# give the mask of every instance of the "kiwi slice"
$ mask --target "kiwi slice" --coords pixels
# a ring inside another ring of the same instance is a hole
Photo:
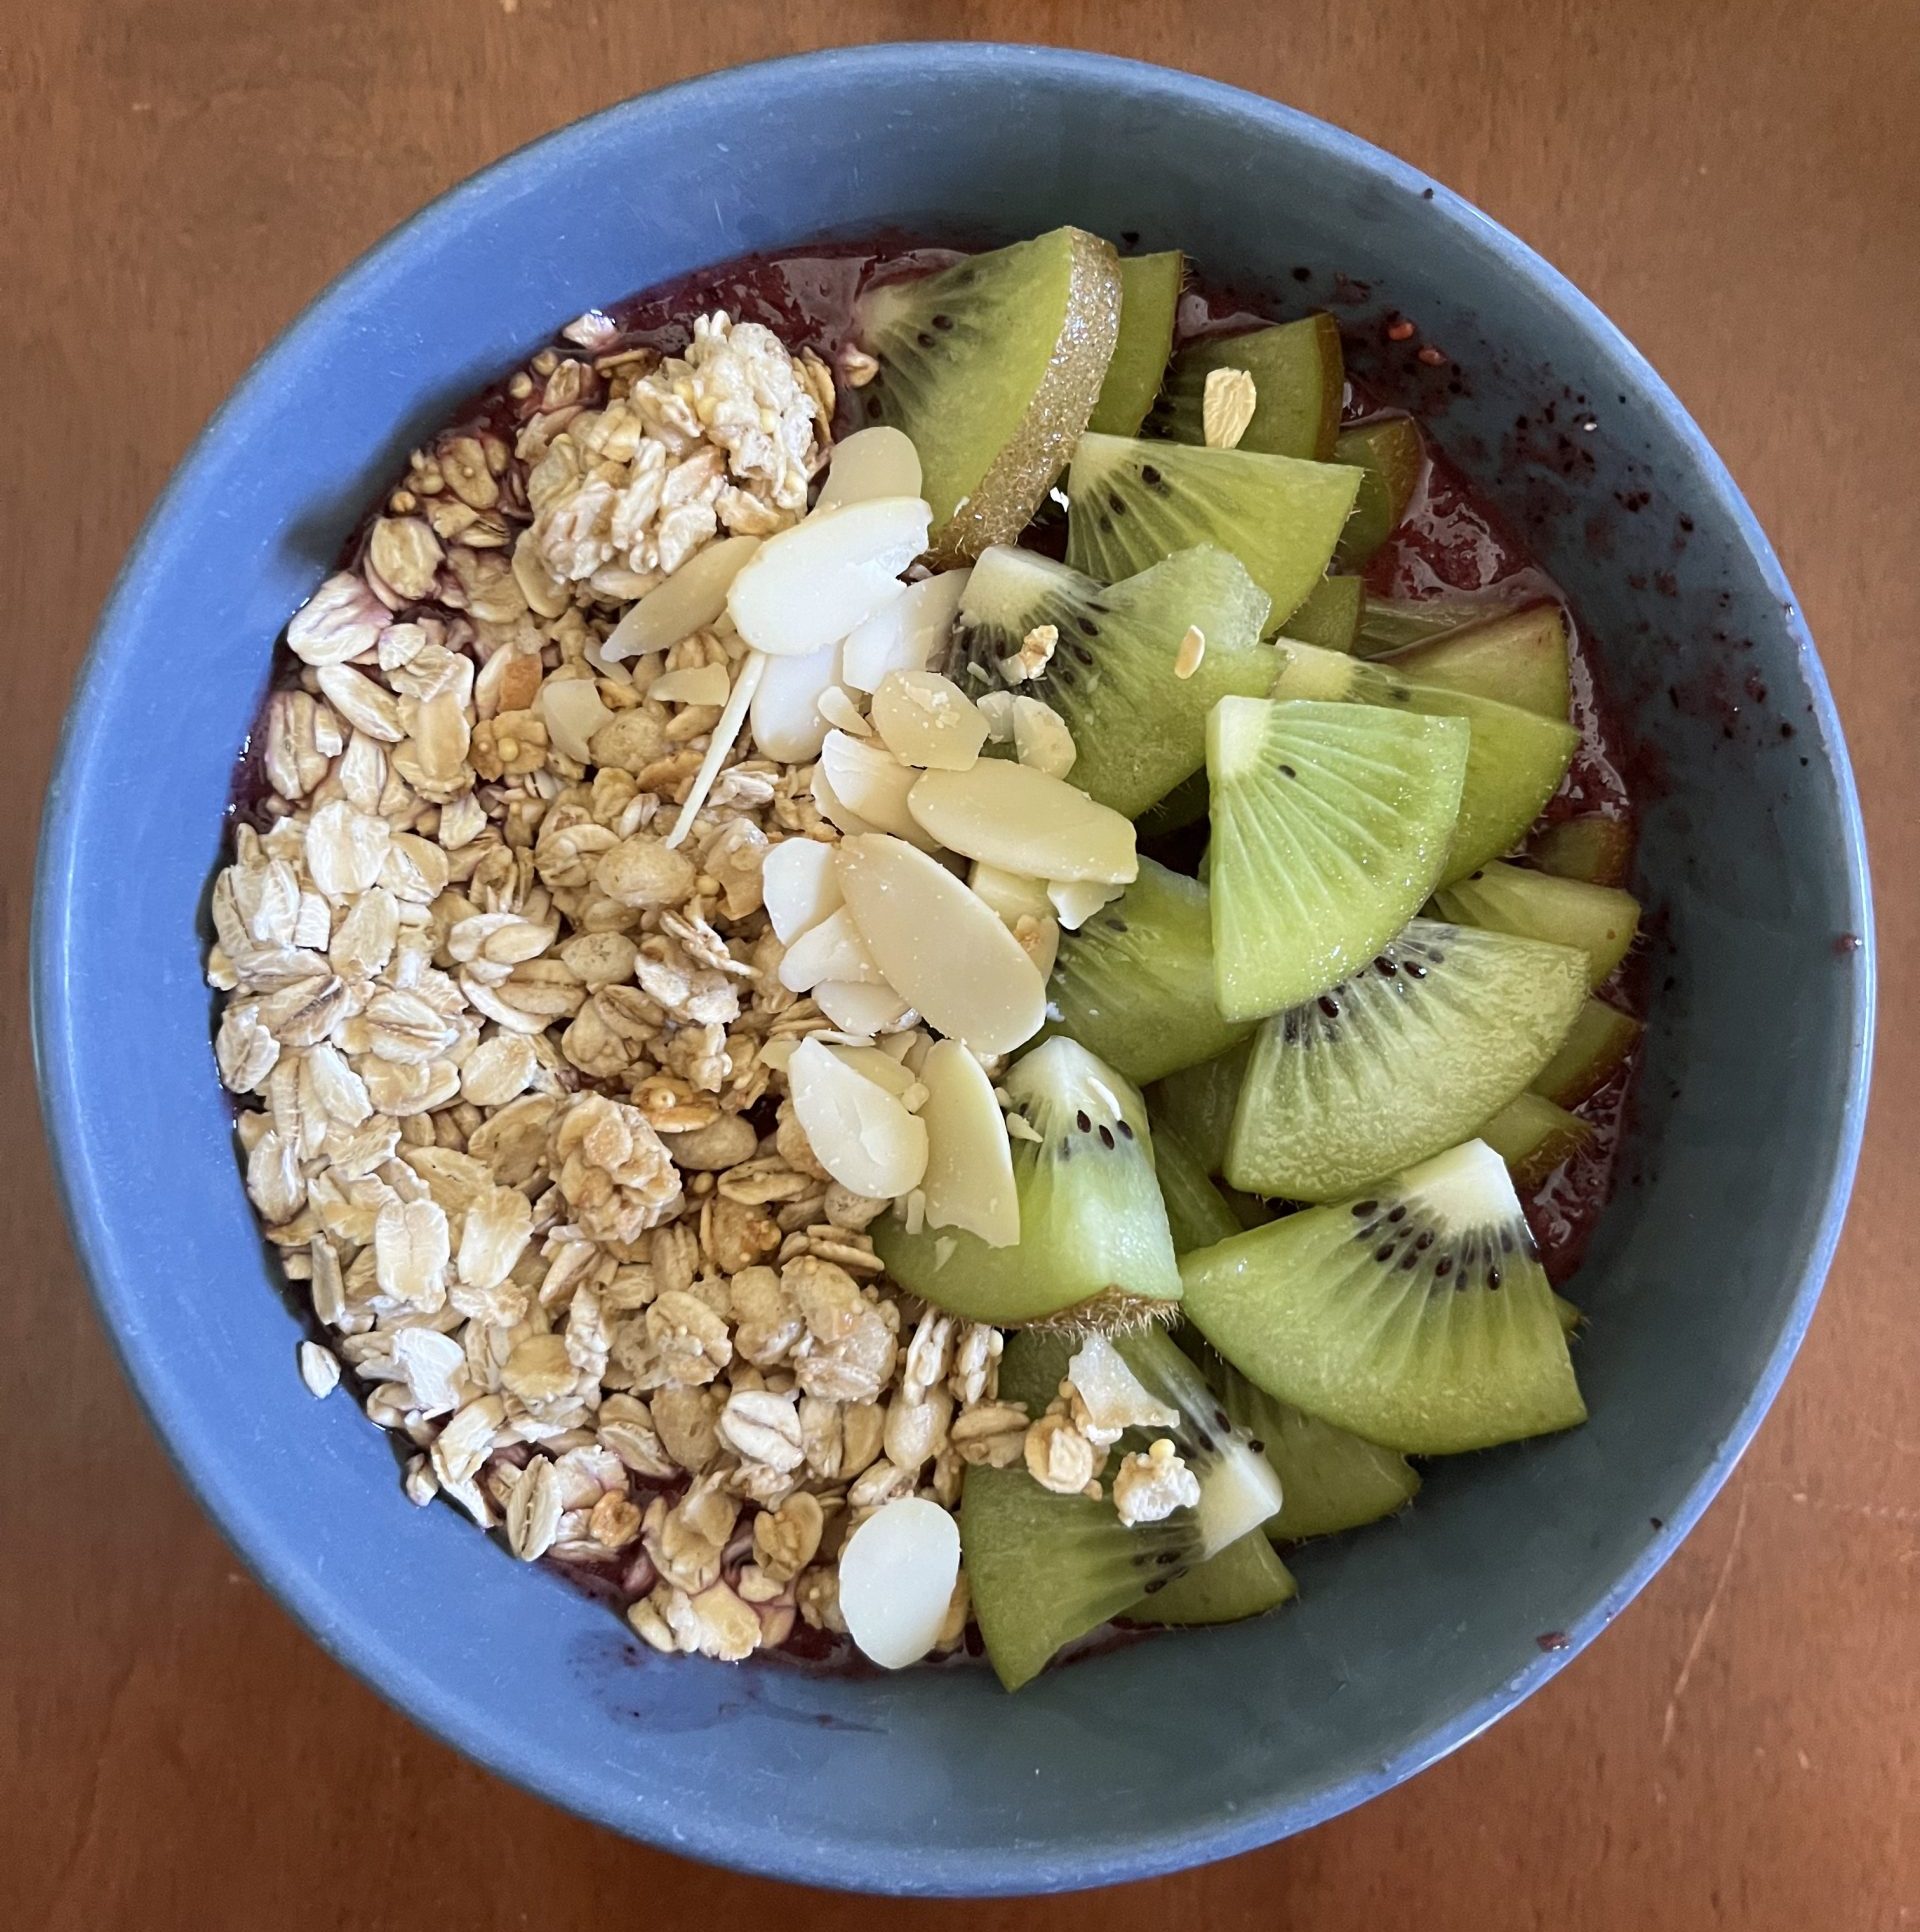
[[[856,393],[855,407],[864,424],[891,423],[909,436],[921,458],[924,494],[934,513],[929,553],[939,567],[966,562],[990,544],[1016,539],[1067,462],[1099,395],[1117,338],[1123,289],[1117,257],[1109,244],[1081,229],[1065,227],[1000,250],[969,256],[927,277],[871,287],[855,303],[853,336],[880,365],[872,380]]]
[[[1337,466],[1239,450],[1211,449],[1087,434],[1074,451],[1067,487],[1070,501],[1067,562],[1103,582],[1113,582],[1192,546],[1213,544],[1237,556],[1270,602],[1266,629],[1277,630],[1324,575],[1358,488],[1360,473]]]
[[[1501,606],[1484,594],[1461,594],[1414,600],[1395,599],[1368,594],[1365,599],[1354,649],[1361,656],[1376,656],[1401,649],[1416,642],[1438,637],[1498,614]]]
[[[1124,1621],[1156,1627],[1213,1626],[1262,1614],[1296,1597],[1299,1586],[1276,1552],[1272,1541],[1262,1528],[1250,1532],[1184,1574],[1175,1577],[1155,1594],[1145,1595],[1118,1614]]]
[[[1296,321],[1194,343],[1175,356],[1162,394],[1148,427],[1153,434],[1191,445],[1204,444],[1203,404],[1207,377],[1218,369],[1244,370],[1255,384],[1255,410],[1236,446],[1242,450],[1325,462],[1334,454],[1345,383],[1344,364],[1338,328],[1331,315],[1321,312]]]
[[[1179,1138],[1209,1176],[1223,1172],[1231,1128],[1253,1043],[1250,1037],[1210,1062],[1184,1069],[1153,1084],[1150,1113],[1157,1130],[1162,1123]]]
[[[1540,870],[1559,876],[1608,887],[1625,887],[1631,874],[1634,843],[1633,828],[1625,821],[1598,815],[1582,815],[1558,821],[1539,832],[1529,845],[1529,857]]]
[[[1017,1244],[994,1248],[966,1230],[924,1228],[912,1233],[897,1215],[884,1216],[872,1229],[876,1253],[903,1287],[951,1313],[1004,1326],[1055,1320],[1093,1329],[1168,1313],[1179,1296],[1178,1269],[1157,1184],[1146,1112],[1140,1095],[1124,1077],[1071,1039],[1059,1035],[1028,1051],[1003,1076],[1012,1111],[1040,1138],[1012,1137],[1011,1152],[1022,1233]]]
[[[1384,661],[1382,666],[1412,680],[1494,699],[1563,723],[1568,719],[1571,699],[1568,632],[1564,614],[1557,606],[1542,603],[1405,648]]]
[[[1435,904],[1442,917],[1461,923],[1574,946],[1589,953],[1591,984],[1597,988],[1609,978],[1631,947],[1638,925],[1640,906],[1627,892],[1500,863],[1488,863],[1436,893]]]
[[[1200,1483],[1201,1501],[1154,1523],[1124,1526],[1109,1497],[1058,1496],[1042,1488],[1023,1467],[968,1469],[960,1514],[961,1540],[975,1611],[994,1668],[1008,1690],[1030,1680],[1062,1646],[1120,1614],[1259,1528],[1280,1506],[1279,1486],[1266,1462],[1227,1418],[1194,1364],[1163,1334],[1150,1330],[1116,1338],[1116,1346],[1151,1397],[1180,1415],[1177,1425],[1125,1432],[1110,1452],[1109,1469],[1161,1436],[1168,1437]],[[1001,1361],[999,1395],[1039,1416],[1056,1392],[1077,1344],[1069,1337],[1028,1332],[1012,1338]]]
[[[1504,1161],[1490,1146],[1473,1140],[1409,1171],[1353,1202],[1305,1210],[1182,1259],[1186,1314],[1213,1345],[1261,1389],[1373,1442],[1409,1454],[1446,1454],[1485,1447],[1577,1424],[1586,1417],[1554,1299]]]
[[[1202,767],[1137,816],[1136,827],[1140,841],[1166,837],[1205,820],[1208,815],[1210,801],[1205,771]]]
[[[1222,549],[1203,546],[1176,553],[1110,588],[1052,559],[1012,546],[993,546],[983,553],[968,581],[959,610],[958,644],[975,688],[1001,688],[999,666],[1035,627],[1051,624],[1059,635],[1046,667],[1018,689],[1049,704],[1066,722],[1077,752],[1071,775],[1074,786],[1131,818],[1202,767],[1207,711],[1224,694],[1263,695],[1279,666],[1274,650],[1260,641],[1269,605],[1239,561]],[[1199,626],[1207,642],[1200,664],[1189,678],[1175,676],[1174,661],[1189,626]]]
[[[1264,1536],[1276,1542],[1293,1542],[1359,1527],[1394,1513],[1409,1503],[1420,1487],[1418,1471],[1398,1452],[1378,1446],[1264,1393],[1210,1348],[1201,1359],[1202,1370],[1235,1425],[1246,1430],[1281,1480],[1282,1510],[1263,1525]]]
[[[1609,1081],[1631,1052],[1641,1032],[1640,1023],[1599,998],[1590,998],[1583,1006],[1558,1050],[1532,1082],[1533,1091],[1564,1108],[1577,1106]]]
[[[1342,432],[1335,441],[1331,460],[1362,469],[1363,476],[1354,511],[1341,537],[1336,553],[1339,563],[1351,570],[1361,569],[1387,541],[1404,517],[1426,469],[1426,450],[1420,430],[1409,416],[1385,415]]]
[[[1142,1084],[1216,1056],[1249,1032],[1251,1022],[1223,1020],[1215,1003],[1208,888],[1142,856],[1134,883],[1075,931],[1063,932],[1050,985],[1048,1031],[1069,1034],[1133,1081]]]
[[[1354,646],[1364,602],[1364,588],[1360,577],[1348,575],[1330,575],[1317,584],[1286,621],[1285,629],[1287,636],[1331,650],[1350,652]]]
[[[1274,697],[1347,701],[1432,716],[1465,718],[1471,727],[1463,789],[1441,878],[1458,879],[1518,843],[1560,784],[1579,741],[1574,727],[1488,698],[1406,678],[1382,663],[1371,663],[1286,640],[1279,646],[1285,664],[1274,686]]]
[[[1160,391],[1170,358],[1179,300],[1186,270],[1185,258],[1179,251],[1123,258],[1119,263],[1122,291],[1118,336],[1087,428],[1100,433],[1129,437],[1136,435]]]
[[[1207,1174],[1200,1160],[1165,1123],[1156,1125],[1154,1139],[1156,1175],[1166,1209],[1175,1256],[1210,1245],[1242,1231],[1242,1222]]]
[[[1221,699],[1209,720],[1207,760],[1212,802],[1211,899],[1218,1004],[1226,1019],[1256,1017],[1293,1006],[1326,990],[1373,957],[1406,923],[1441,870],[1449,848],[1468,757],[1468,727],[1460,720],[1375,706]],[[1333,663],[1348,663],[1332,653],[1315,653]]]
[[[1538,1094],[1522,1093],[1481,1126],[1478,1137],[1495,1149],[1506,1163],[1517,1189],[1527,1190],[1535,1188],[1594,1135],[1591,1123]]]
[[[1228,1147],[1226,1175],[1234,1186],[1305,1203],[1333,1201],[1459,1143],[1527,1086],[1550,1061],[1587,999],[1586,958],[1575,949],[1416,919],[1347,980],[1262,1024],[1241,1092]]]

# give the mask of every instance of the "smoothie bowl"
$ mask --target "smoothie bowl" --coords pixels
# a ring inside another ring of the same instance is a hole
[[[46,1112],[80,1247],[127,1368],[185,1476],[266,1583],[337,1657],[454,1745],[537,1792],[648,1842],[786,1877],[884,1891],[984,1893],[1100,1884],[1215,1857],[1299,1830],[1408,1776],[1533,1690],[1631,1598],[1723,1481],[1787,1369],[1837,1236],[1865,1101],[1872,949],[1857,809],[1824,681],[1779,569],[1731,482],[1659,379],[1572,288],[1446,191],[1350,138],[1231,90],[1122,62],[1021,48],[851,49],[692,82],[569,128],[449,194],[347,273],[259,364],[186,460],[127,564],[76,696],[43,844],[34,990]]]

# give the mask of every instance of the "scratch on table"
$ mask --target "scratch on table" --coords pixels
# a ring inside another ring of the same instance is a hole
[[[1707,1636],[1728,1581],[1744,1535],[1748,1513],[1748,1497],[1741,1494],[1730,1541],[1719,1573],[1689,1645],[1669,1696],[1663,1720],[1661,1743],[1663,1750],[1670,1745],[1677,1722],[1678,1707]]]

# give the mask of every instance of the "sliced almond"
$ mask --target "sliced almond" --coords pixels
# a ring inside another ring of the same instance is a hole
[[[736,535],[706,545],[661,584],[642,597],[626,613],[598,649],[609,663],[665,651],[718,620],[725,610],[731,582],[761,546],[761,538]]]
[[[829,980],[817,983],[811,990],[811,997],[838,1031],[868,1039],[894,1033],[912,1025],[917,1015],[888,985]]]
[[[868,825],[929,849],[934,841],[908,810],[908,794],[921,773],[899,762],[884,746],[872,740],[857,739],[844,732],[830,730],[823,743],[819,766],[826,774],[834,796]]]
[[[1077,930],[1100,909],[1119,897],[1123,887],[1095,881],[1049,882],[1047,894],[1060,925],[1068,930]]]
[[[844,730],[854,737],[873,736],[873,727],[852,696],[841,684],[832,684],[823,691],[817,701],[819,714],[828,727]]]
[[[958,1580],[961,1554],[958,1527],[950,1512],[925,1497],[903,1496],[887,1502],[857,1526],[845,1544],[839,1563],[839,1605],[850,1636],[865,1656],[885,1669],[901,1669],[923,1658],[937,1646]]]
[[[904,1101],[910,1090],[917,1084],[915,1075],[904,1067],[892,1054],[875,1045],[832,1045],[829,1050],[842,1062]]]
[[[983,716],[987,719],[989,742],[996,744],[1009,744],[1015,741],[1015,694],[1003,689],[994,689],[982,693],[976,702]]]
[[[1042,918],[1054,916],[1045,880],[1011,873],[995,866],[976,861],[970,865],[967,876],[970,888],[987,903],[1010,928],[1023,916]]]
[[[1237,447],[1251,423],[1257,404],[1257,388],[1251,373],[1243,369],[1222,367],[1209,371],[1203,388],[1202,409],[1203,440],[1207,448],[1230,449]]]
[[[916,780],[907,799],[912,817],[932,839],[951,850],[1013,872],[1060,881],[1088,879],[1127,884],[1138,874],[1134,830],[1129,820],[1058,778],[1001,759],[983,759],[964,772],[927,772]]]
[[[960,771],[976,763],[987,734],[987,722],[977,707],[952,680],[934,671],[891,671],[874,694],[871,710],[872,725],[889,750],[905,764],[921,768]]]
[[[1057,713],[1043,701],[1023,693],[1012,698],[1012,734],[1018,763],[1054,778],[1066,778],[1078,753],[1069,729]]]
[[[854,689],[873,693],[892,670],[922,670],[944,656],[970,571],[964,569],[940,573],[908,587],[903,596],[881,607],[847,638],[844,679]]]
[[[773,659],[754,696],[750,712],[750,725],[755,745],[764,757],[801,765],[817,757],[830,725],[820,708],[824,694],[839,691],[842,647],[837,641],[803,656]]]
[[[762,898],[777,937],[787,945],[839,907],[842,899],[830,844],[805,838],[789,838],[769,849],[762,863]]]
[[[735,674],[732,691],[709,737],[708,745],[687,797],[663,843],[676,849],[685,839],[708,796],[744,724],[753,694],[770,660],[762,652],[750,651]]]
[[[974,1056],[955,1040],[941,1040],[930,1048],[919,1075],[928,1095],[919,1113],[929,1134],[929,1154],[924,1182],[926,1223],[936,1228],[960,1227],[992,1246],[1007,1247],[1019,1241],[1021,1223],[1005,1120],[987,1076]]]
[[[786,1070],[795,1111],[813,1154],[837,1182],[868,1198],[893,1198],[919,1185],[927,1160],[927,1129],[893,1093],[839,1060],[825,1043],[808,1038],[793,1052]]]
[[[839,908],[799,935],[787,949],[777,973],[781,984],[793,992],[807,992],[823,980],[880,984],[884,978],[846,908]]]
[[[922,492],[922,465],[912,439],[897,428],[883,425],[860,430],[834,444],[828,473],[813,511],[818,514],[856,502],[893,497],[918,498]]]
[[[816,764],[811,784],[811,794],[821,814],[841,832],[849,836],[874,832],[877,828],[849,808],[833,788],[826,764],[822,761]]]
[[[663,702],[694,705],[718,706],[725,705],[733,683],[725,665],[707,664],[665,672],[653,680],[648,689],[648,695]],[[765,686],[766,674],[762,674],[761,687]],[[753,701],[758,702],[759,693],[756,689]]]
[[[1057,962],[1060,939],[1061,925],[1057,918],[1049,915],[1022,915],[1013,922],[1012,929],[1015,937],[1044,980],[1049,979]]]
[[[552,744],[567,757],[583,765],[591,762],[590,740],[614,715],[600,699],[594,680],[583,678],[555,678],[550,679],[540,688],[540,710]]]
[[[843,839],[835,857],[845,903],[888,984],[937,1030],[983,1053],[1007,1052],[1029,1040],[1045,1018],[1045,982],[994,911],[940,863],[899,838],[868,835]]]
[[[897,579],[926,546],[931,514],[928,504],[918,497],[889,497],[854,503],[809,518],[765,540],[731,583],[726,606],[741,637],[753,648],[782,656],[803,656],[846,637],[884,603],[901,595]]]

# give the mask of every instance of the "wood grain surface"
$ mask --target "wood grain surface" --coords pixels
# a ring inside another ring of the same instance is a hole
[[[0,1484],[1,1922],[33,1929],[521,1927],[1150,1927],[1599,1932],[1783,1928],[1878,1932],[1920,1923],[1920,1292],[1909,1099],[1920,1085],[1920,638],[1916,640],[1920,395],[1920,11],[1911,0],[1284,0],[799,0],[671,6],[651,0],[15,0],[0,9],[0,313],[12,428],[0,474],[0,701],[18,763],[0,882],[10,1024],[0,1036],[0,1204],[8,1265],[0,1309],[7,1479]],[[314,1648],[244,1574],[183,1492],[112,1365],[59,1221],[35,1118],[23,991],[33,824],[70,678],[121,551],[192,434],[261,347],[338,268],[433,193],[519,142],[614,99],[700,70],[826,42],[975,36],[1080,44],[1185,66],[1283,98],[1391,147],[1489,209],[1588,289],[1675,384],[1750,495],[1799,588],[1847,720],[1876,855],[1883,979],[1878,1105],[1847,1238],[1798,1368],[1740,1471],[1686,1548],[1607,1635],[1521,1711],[1414,1783],[1293,1843],[1166,1881],[1066,1901],[903,1907],[723,1876],[623,1843],[495,1782],[413,1728]]]

